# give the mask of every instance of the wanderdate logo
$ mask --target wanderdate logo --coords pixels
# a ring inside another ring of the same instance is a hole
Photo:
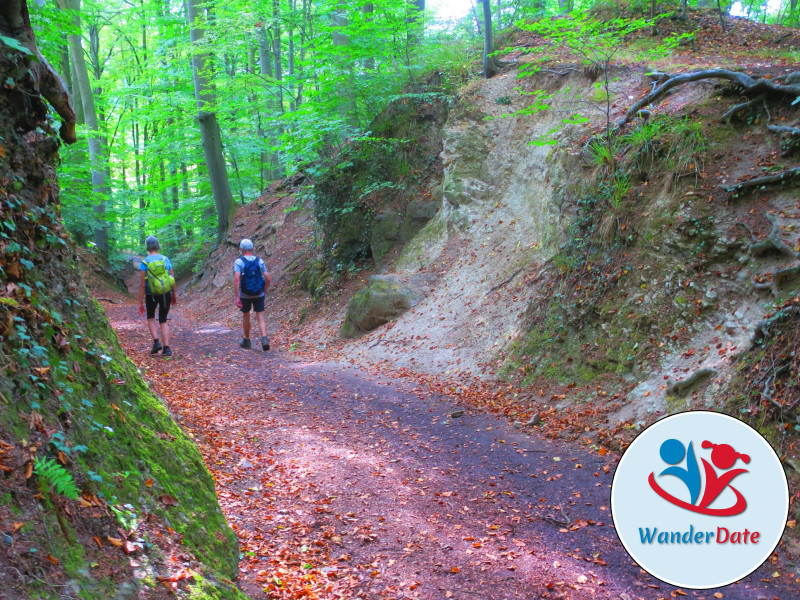
[[[705,589],[725,586],[750,574],[768,558],[780,540],[788,515],[789,493],[784,472],[777,455],[763,437],[743,422],[724,414],[705,411],[690,411],[662,419],[642,432],[631,444],[621,459],[612,484],[612,513],[616,530],[625,549],[641,567],[662,581],[684,588]]]
[[[734,478],[749,471],[743,468],[731,469],[737,461],[750,462],[749,455],[737,452],[730,444],[715,444],[705,439],[700,446],[704,449],[712,449],[710,455],[711,463],[702,457],[703,472],[699,469],[692,442],[685,449],[682,442],[671,437],[660,445],[660,455],[664,462],[671,465],[660,473],[660,477],[667,475],[677,477],[686,487],[689,493],[690,501],[686,502],[665,491],[656,481],[655,473],[650,473],[648,480],[650,487],[660,496],[669,502],[684,509],[702,514],[720,516],[730,516],[740,514],[746,509],[747,503],[744,497],[731,483]],[[735,494],[736,502],[731,506],[716,508],[709,507],[728,488]],[[684,461],[686,466],[677,466]],[[705,492],[700,496],[701,488]],[[719,474],[714,467],[720,470]]]

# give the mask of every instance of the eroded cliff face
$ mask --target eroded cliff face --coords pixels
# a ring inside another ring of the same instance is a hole
[[[559,128],[558,139],[568,139],[573,130],[560,128],[562,115],[552,112],[525,118],[507,116],[522,107],[524,101],[514,89],[520,84],[513,71],[484,82],[473,83],[459,98],[443,131],[441,202],[436,216],[405,248],[396,263],[385,268],[408,284],[424,298],[388,328],[377,329],[358,343],[370,359],[432,373],[470,372],[476,376],[494,373],[510,345],[520,336],[525,310],[535,296],[544,269],[560,243],[561,205],[568,194],[564,156],[549,145],[530,145],[532,139]],[[547,82],[555,90],[565,90],[572,85],[575,94],[590,82],[564,79]]]

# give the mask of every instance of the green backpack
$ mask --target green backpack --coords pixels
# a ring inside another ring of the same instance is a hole
[[[147,267],[146,277],[149,284],[151,294],[164,294],[170,291],[174,285],[175,281],[166,268],[165,258],[146,263]]]

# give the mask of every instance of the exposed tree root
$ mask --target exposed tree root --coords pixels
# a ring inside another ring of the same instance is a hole
[[[768,116],[769,121],[771,117],[767,108],[765,94],[761,94],[755,98],[736,105],[730,109],[724,114],[722,115],[721,120],[726,123],[730,122],[731,118],[740,111],[756,105],[760,103],[763,104]]]
[[[30,63],[30,72],[34,76],[35,84],[41,94],[53,107],[62,119],[62,124],[59,132],[62,139],[67,143],[76,143],[76,118],[66,84],[40,52],[36,46],[34,33],[30,21],[27,4],[18,0],[10,0],[0,3],[0,15],[15,33],[16,39],[35,56],[36,61]],[[22,86],[19,90],[27,93],[24,89],[26,76],[21,77]],[[24,73],[24,68],[19,74]],[[33,95],[38,97],[38,92]]]
[[[617,127],[621,127],[626,124],[636,116],[639,110],[656,101],[671,90],[686,83],[710,79],[723,79],[739,85],[743,90],[744,94],[750,96],[759,96],[769,93],[792,96],[800,96],[800,84],[782,85],[771,79],[756,79],[744,73],[722,69],[710,69],[680,74],[666,79],[659,85],[655,85],[653,90],[630,107],[622,119],[617,122]]]
[[[699,383],[717,375],[718,371],[712,368],[702,368],[693,373],[685,379],[673,383],[667,388],[666,393],[667,396],[682,396],[692,388]]]
[[[800,167],[794,167],[794,168],[772,175],[756,178],[729,186],[721,185],[720,187],[730,193],[739,194],[737,193],[755,188],[779,183],[782,184],[796,178],[800,178]]]
[[[777,295],[784,283],[793,279],[800,273],[800,254],[779,237],[780,227],[778,217],[771,213],[765,213],[765,217],[771,223],[771,232],[763,239],[759,239],[748,225],[742,222],[736,222],[734,226],[741,226],[748,234],[751,242],[748,250],[752,256],[760,256],[773,249],[795,260],[793,265],[779,269],[772,273],[754,275],[751,282],[754,288],[760,290],[770,290],[773,294]]]
[[[756,326],[750,340],[752,345],[762,344],[769,335],[771,326],[775,323],[783,320],[792,315],[800,315],[800,306],[796,305],[792,305],[782,309],[770,318],[759,321]]]
[[[800,128],[785,126],[781,126],[772,124],[768,126],[768,130],[777,133],[787,133],[791,136],[796,137],[800,137]]]
[[[776,250],[794,259],[800,259],[800,252],[797,252],[779,237],[780,225],[776,216],[771,213],[765,213],[764,215],[771,225],[770,233],[763,239],[759,239],[748,225],[740,221],[735,223],[734,226],[739,226],[746,230],[750,237],[751,243],[748,251],[755,256],[761,255],[770,250]]]

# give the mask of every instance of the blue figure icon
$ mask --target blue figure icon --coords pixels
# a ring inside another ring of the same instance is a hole
[[[661,472],[659,476],[668,475],[674,475],[683,481],[687,487],[690,494],[690,503],[694,505],[699,495],[701,486],[701,481],[700,472],[691,441],[688,447],[688,451],[685,450],[683,443],[676,439],[668,439],[661,444],[660,451],[660,455],[664,462],[673,466],[667,468]],[[684,454],[686,457],[686,468],[675,466],[684,459]]]

